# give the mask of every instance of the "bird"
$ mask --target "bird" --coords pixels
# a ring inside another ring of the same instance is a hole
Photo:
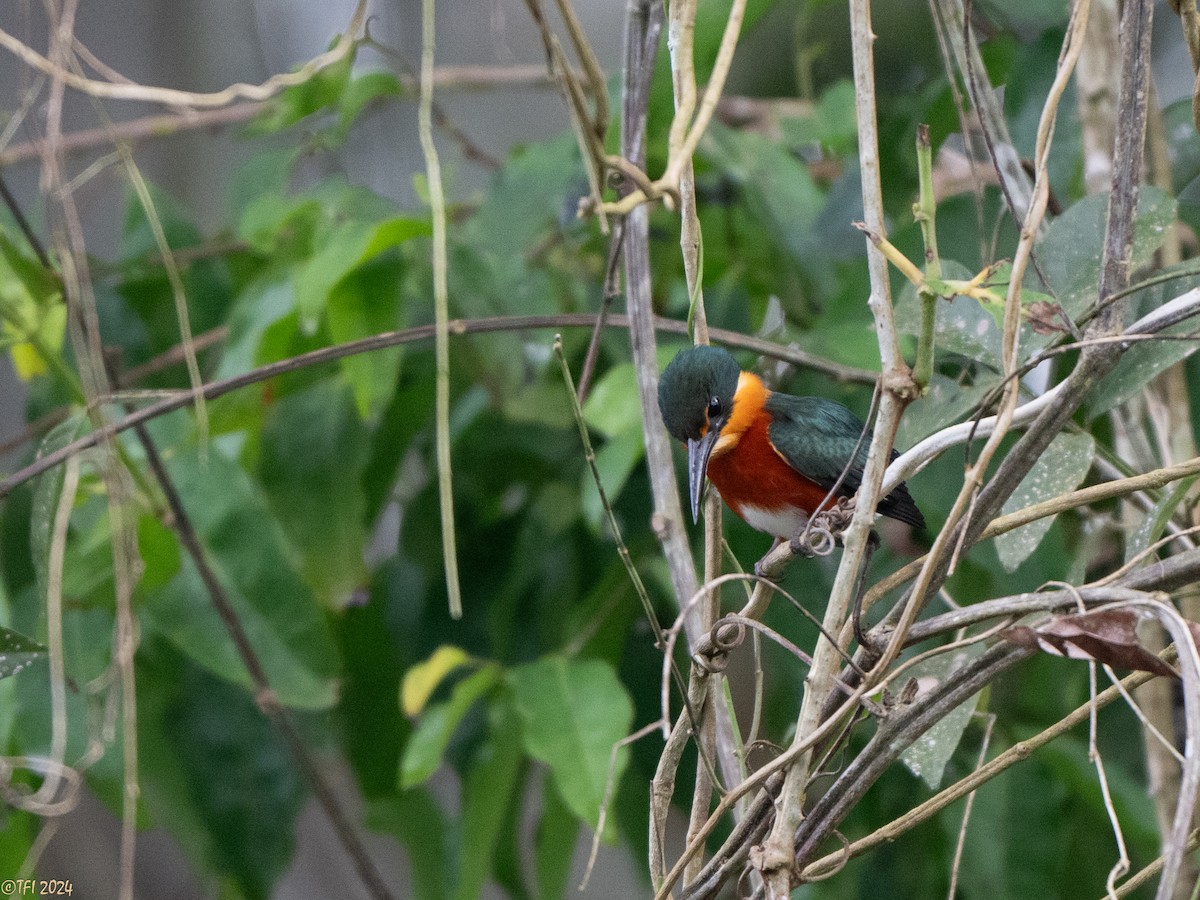
[[[658,388],[658,404],[668,433],[687,447],[690,497],[693,520],[697,520],[706,475],[731,510],[752,527],[785,540],[795,538],[841,477],[834,499],[853,496],[860,486],[871,437],[862,421],[843,405],[825,398],[794,396],[769,389],[758,375],[742,370],[728,350],[700,344],[680,351],[663,371]],[[901,484],[877,505],[881,514],[924,530],[925,520],[905,485]]]

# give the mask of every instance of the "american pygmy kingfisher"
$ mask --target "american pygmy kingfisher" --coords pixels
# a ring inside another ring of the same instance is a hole
[[[842,476],[837,496],[852,497],[860,485],[870,442],[863,423],[843,405],[825,398],[793,396],[769,390],[758,375],[742,371],[727,350],[709,346],[697,346],[680,351],[663,372],[659,386],[659,405],[668,433],[687,445],[691,509],[696,520],[706,473],[728,506],[752,527],[786,540],[796,535]],[[904,484],[878,503],[879,513],[924,529],[925,521]]]

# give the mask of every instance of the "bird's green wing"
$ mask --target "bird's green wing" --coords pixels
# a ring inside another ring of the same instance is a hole
[[[796,471],[823,487],[831,488],[853,457],[839,493],[852,495],[860,485],[871,437],[869,431],[864,435],[864,423],[848,409],[835,401],[813,397],[799,397],[773,392],[766,402],[767,412],[773,417],[767,433],[774,447]]]
[[[864,423],[848,409],[837,402],[822,398],[802,397],[773,393],[767,399],[766,410],[773,417],[767,433],[774,447],[795,470],[822,487],[830,489],[846,471],[837,494],[848,497],[854,495],[861,484],[871,438],[869,430],[864,434]],[[924,530],[926,521],[903,483],[877,504],[879,512]],[[897,453],[893,450],[890,457],[895,460]]]

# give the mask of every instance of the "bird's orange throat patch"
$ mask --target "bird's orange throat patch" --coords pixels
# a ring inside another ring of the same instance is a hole
[[[760,377],[752,373],[742,372],[736,389],[733,406],[729,419],[721,430],[721,435],[714,447],[710,460],[715,459],[736,447],[747,430],[761,417],[766,416],[764,405],[770,393]]]
[[[772,420],[764,405],[770,393],[759,376],[744,372],[740,378],[733,408],[709,459],[708,477],[731,509],[755,528],[788,538],[796,525],[822,502],[827,491],[792,468],[770,443],[768,428]]]

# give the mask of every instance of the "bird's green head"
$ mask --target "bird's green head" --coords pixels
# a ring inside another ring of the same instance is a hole
[[[709,346],[697,346],[680,351],[663,372],[659,385],[659,405],[666,428],[673,437],[685,443],[688,449],[689,488],[693,518],[697,520],[700,499],[707,470],[708,459],[732,410],[740,374],[740,367],[726,350]]]
[[[675,438],[683,442],[700,439],[712,428],[718,432],[731,411],[741,369],[732,356],[723,349],[710,346],[696,346],[680,351],[662,373],[658,390],[659,407],[667,430]]]

